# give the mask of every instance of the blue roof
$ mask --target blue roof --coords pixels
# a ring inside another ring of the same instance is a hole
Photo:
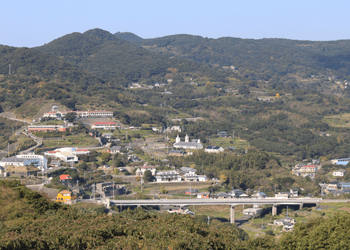
[[[338,165],[343,165],[344,166],[348,164],[350,162],[348,161],[339,161],[335,164]]]

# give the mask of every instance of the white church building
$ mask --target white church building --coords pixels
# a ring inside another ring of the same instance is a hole
[[[190,143],[189,138],[189,137],[187,134],[185,137],[185,141],[183,142],[181,142],[179,135],[177,135],[176,140],[176,141],[173,146],[177,149],[203,149],[203,145],[201,144],[200,139],[192,139]]]

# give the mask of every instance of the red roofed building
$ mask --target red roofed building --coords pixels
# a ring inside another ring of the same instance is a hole
[[[61,181],[70,180],[71,180],[71,179],[70,175],[61,175],[60,178]]]
[[[67,128],[65,126],[61,125],[31,125],[27,127],[28,132],[39,132],[56,131],[63,132],[67,131]]]
[[[300,168],[300,172],[305,173],[316,173],[317,171],[317,165],[305,165],[307,166],[303,166]]]
[[[94,129],[102,129],[107,130],[116,129],[117,125],[116,123],[112,122],[96,122],[92,124],[91,128]]]

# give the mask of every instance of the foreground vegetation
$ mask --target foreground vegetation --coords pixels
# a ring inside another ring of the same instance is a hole
[[[349,233],[350,223],[350,213],[338,213],[326,219],[321,217],[314,219],[307,223],[297,223],[293,233],[284,233],[278,241],[270,236],[261,237],[256,239],[248,239],[247,234],[235,226],[228,223],[209,226],[188,215],[164,214],[146,211],[141,209],[125,211],[115,215],[106,215],[102,209],[88,209],[84,206],[72,207],[63,206],[57,203],[49,202],[38,193],[29,190],[16,181],[0,181],[0,202],[1,206],[0,215],[0,249],[140,249],[259,249],[348,249],[350,238],[345,236]]]

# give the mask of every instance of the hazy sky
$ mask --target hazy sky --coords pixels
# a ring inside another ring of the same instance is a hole
[[[94,28],[100,28],[113,33],[120,31],[127,31],[132,32],[144,38],[152,38],[175,34],[190,34],[213,38],[228,36],[233,37],[261,39],[259,38],[285,38],[303,40],[327,40],[350,39],[350,1],[346,0],[239,0],[178,0],[174,1],[160,0],[116,0],[112,1],[102,0],[54,0],[31,0],[5,0],[1,2],[0,15],[0,44],[15,46],[23,46],[30,47],[42,45],[66,34],[74,32],[82,32]]]

